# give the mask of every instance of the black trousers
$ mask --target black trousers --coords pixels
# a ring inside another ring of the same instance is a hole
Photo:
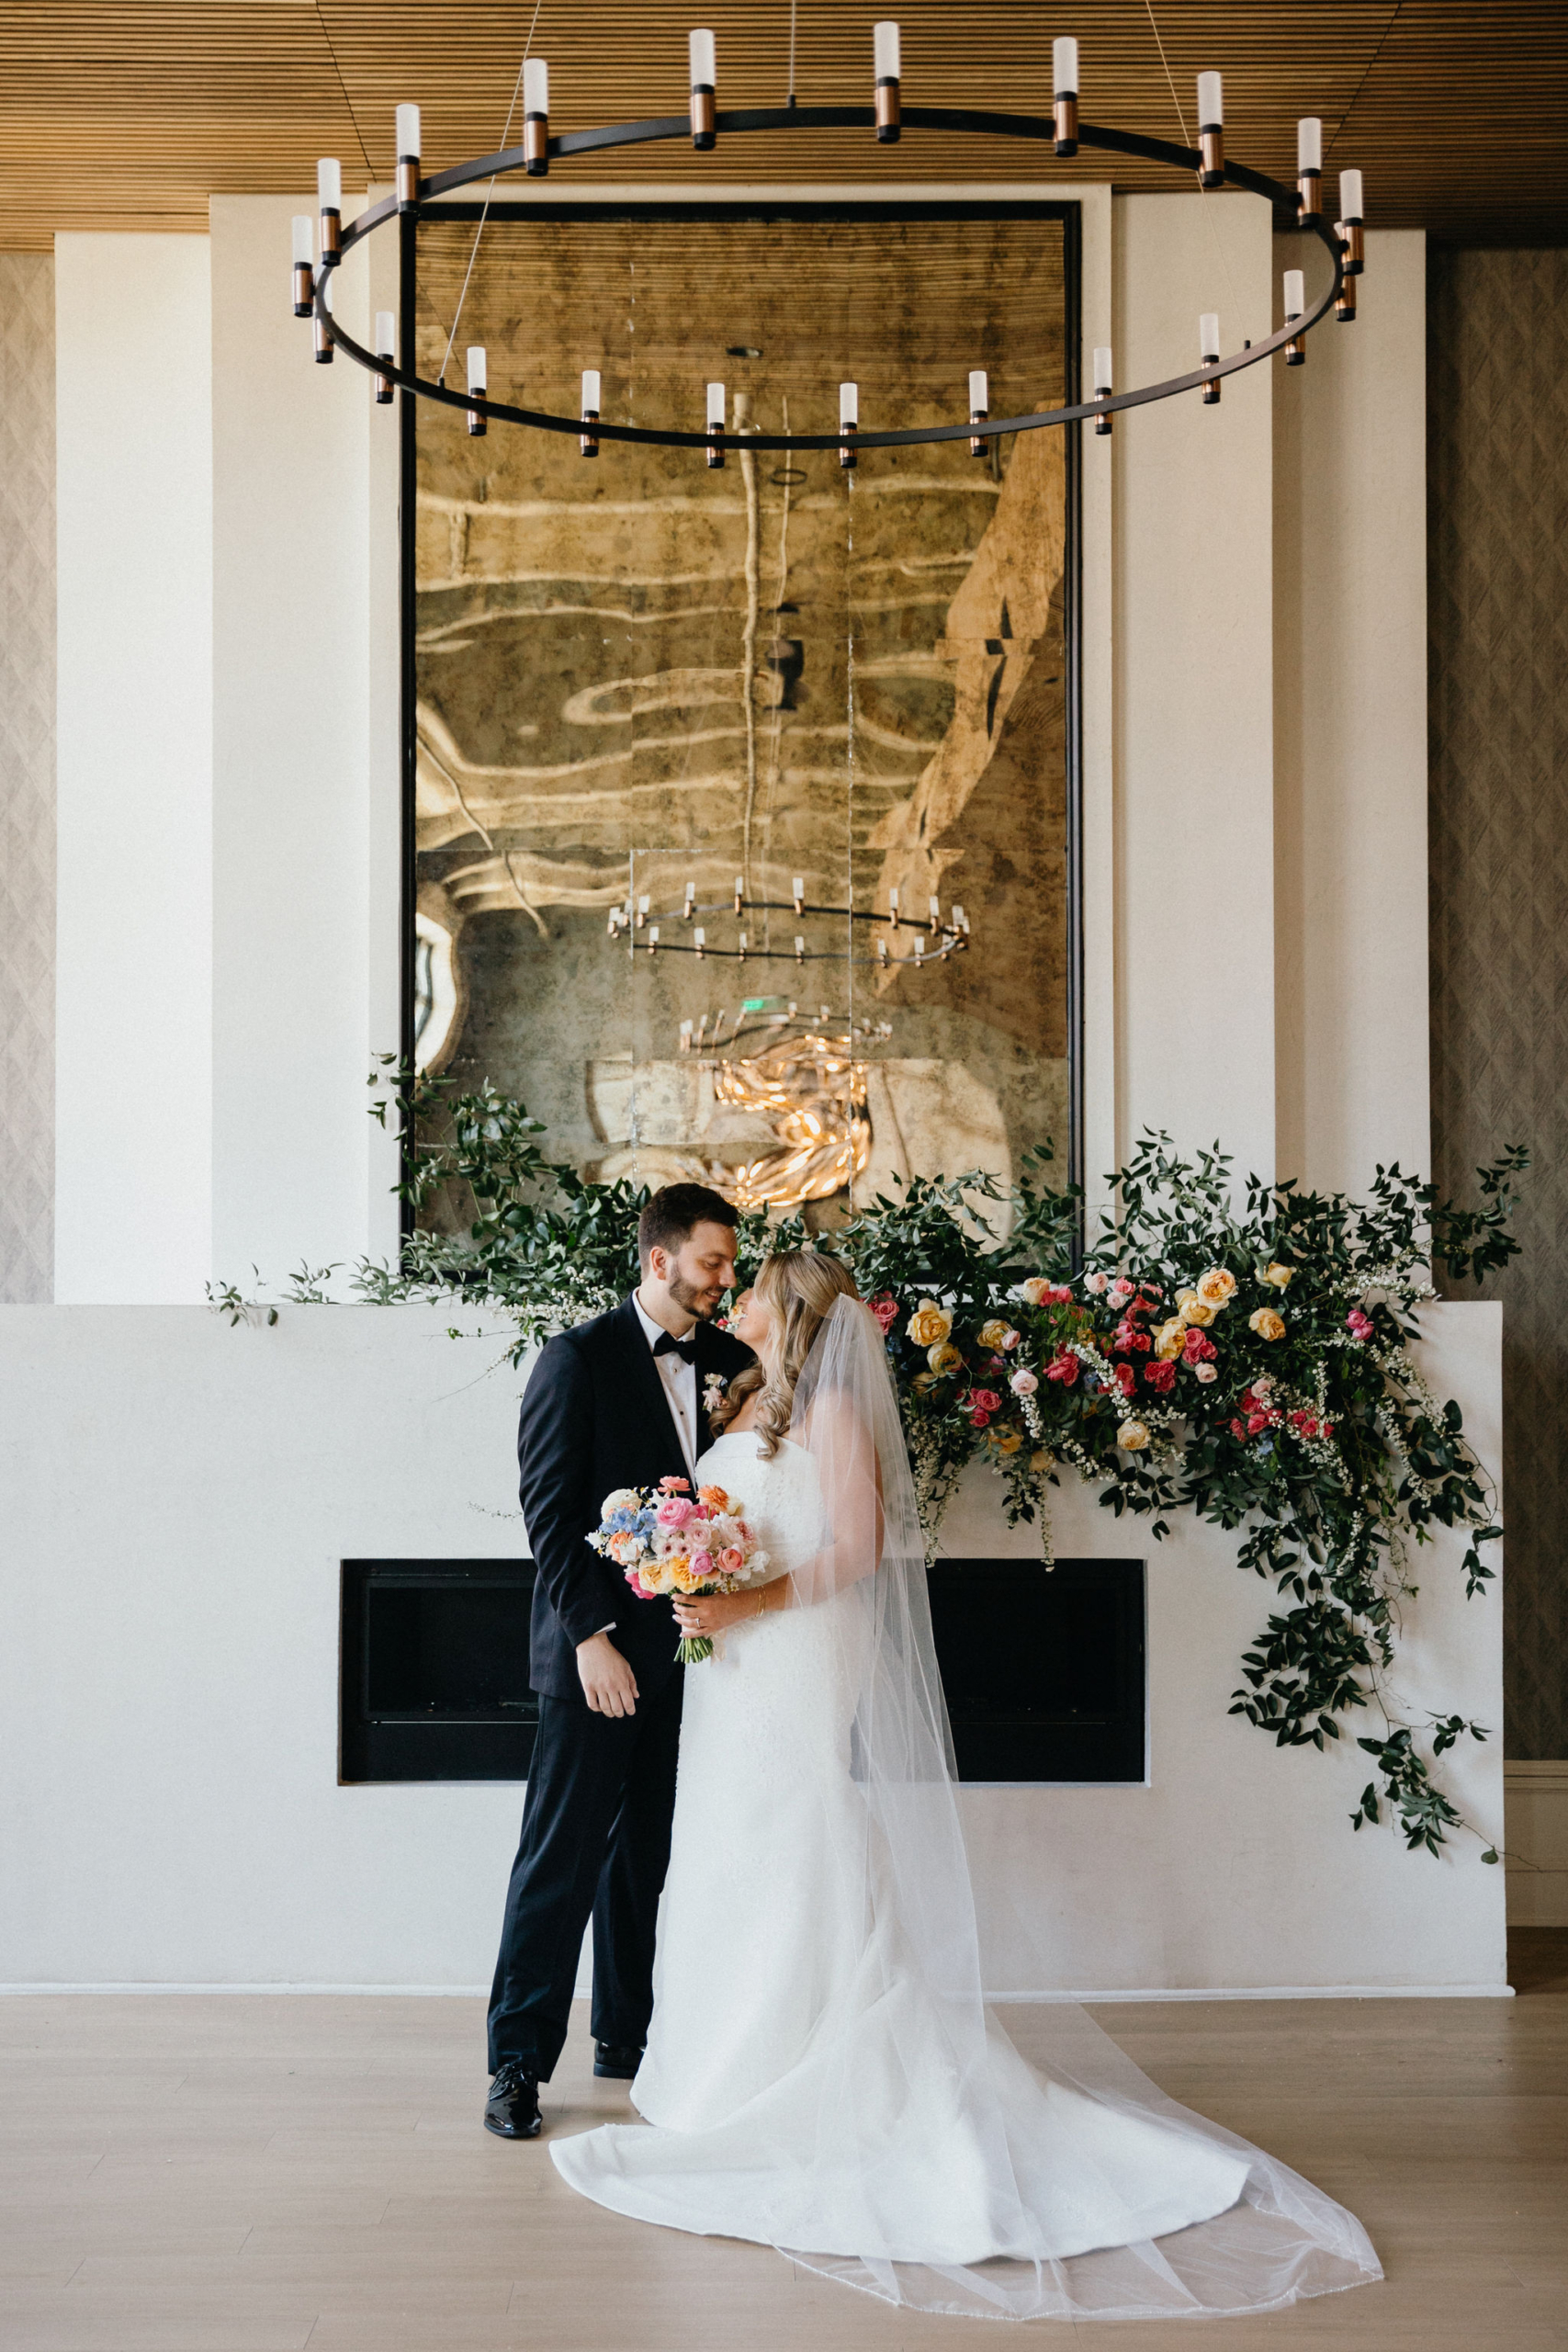
[[[592,1914],[593,1928],[592,2033],[597,2040],[637,2050],[645,2044],[652,2009],[652,1973],[657,1908],[669,1863],[683,1678],[677,1672],[629,1717],[604,1717],[581,1702],[542,1696],[519,1847],[511,1877],[489,2014],[489,2057],[492,2074],[507,2057],[518,2058],[541,2080],[548,2080],[564,2044],[583,1933]]]

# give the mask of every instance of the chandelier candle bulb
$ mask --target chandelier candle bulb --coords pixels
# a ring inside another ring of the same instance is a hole
[[[971,424],[983,424],[988,419],[988,381],[986,370],[970,370],[968,379]],[[987,443],[983,437],[972,436],[969,445],[971,457],[982,458],[987,455]]]
[[[685,896],[682,920],[691,921],[694,911],[695,884],[689,881],[685,887]]]
[[[854,433],[858,428],[858,383],[844,382],[840,385],[840,433]],[[857,453],[852,441],[840,444],[839,458],[840,469],[852,469],[857,462]]]
[[[1364,270],[1364,214],[1363,175],[1359,169],[1346,169],[1339,175],[1340,208],[1342,216],[1340,227],[1345,250],[1343,266],[1346,277],[1359,276]]]
[[[1357,314],[1357,281],[1355,276],[1348,274],[1343,277],[1336,309],[1337,322],[1342,323],[1353,322]]]
[[[804,877],[795,875],[792,879],[793,910],[798,915],[804,912],[805,903],[805,891]]]
[[[749,944],[748,935],[744,930],[739,933],[739,952],[740,960],[745,960],[747,956]]]
[[[1203,72],[1197,75],[1197,108],[1201,162],[1198,176],[1201,188],[1216,189],[1224,184],[1223,119],[1223,77],[1218,72]]]
[[[418,199],[422,147],[421,113],[418,104],[403,103],[397,106],[395,111],[395,192],[399,211],[412,209]]]
[[[796,934],[795,938],[795,953],[796,963],[803,963],[805,959],[805,952],[806,943],[803,935]]]
[[[690,85],[690,119],[693,148],[700,152],[711,152],[716,146],[716,81],[715,36],[711,28],[692,29],[689,38]]]
[[[467,388],[470,397],[483,400],[487,390],[487,361],[485,346],[468,346],[467,351]],[[470,408],[468,412],[468,432],[471,437],[481,437],[486,434],[487,421],[480,410]]]
[[[1093,393],[1096,400],[1110,398],[1113,388],[1112,350],[1109,345],[1094,348],[1092,358]],[[1103,436],[1111,434],[1113,421],[1110,413],[1096,417],[1094,429],[1097,435]]]
[[[321,221],[321,252],[322,259],[337,259],[341,252],[342,175],[340,163],[334,158],[321,158],[317,166],[318,201]]]
[[[298,318],[310,318],[314,308],[314,222],[310,216],[293,216],[291,227],[292,280],[292,313]]]
[[[694,928],[694,951],[700,960],[704,956],[705,945],[705,930],[701,926]]]
[[[734,885],[734,912],[739,918],[744,908],[744,876],[736,876]]]
[[[581,375],[581,418],[585,427],[598,424],[601,413],[601,370],[585,368]],[[599,453],[598,436],[585,429],[580,439],[580,451],[584,458],[596,458]]]
[[[638,897],[637,903],[637,926],[640,928],[647,919],[650,910],[650,897],[647,893]]]
[[[396,344],[394,313],[388,311],[378,311],[376,315],[375,347],[377,356],[387,362],[389,367],[395,364]],[[389,375],[378,374],[375,379],[375,400],[377,404],[392,404],[394,387]]]
[[[1218,314],[1205,313],[1200,317],[1200,340],[1201,360],[1204,367],[1216,366],[1220,356]],[[1201,395],[1202,404],[1217,404],[1221,399],[1222,384],[1217,379],[1203,386]]]
[[[708,382],[706,389],[706,427],[709,442],[706,462],[709,469],[723,468],[725,461],[723,440],[726,414],[726,386],[721,382]]]
[[[1289,324],[1299,319],[1305,308],[1304,290],[1304,273],[1297,268],[1283,272],[1283,307],[1285,322]],[[1304,364],[1305,355],[1304,336],[1295,335],[1285,347],[1286,366],[1300,366]]]
[[[525,169],[527,176],[547,175],[548,112],[549,108],[547,61],[532,57],[525,59],[523,69]]]
[[[1077,40],[1073,37],[1060,37],[1053,41],[1053,74],[1055,125],[1055,153],[1059,157],[1072,157],[1077,153],[1079,70]]]
[[[901,35],[898,22],[885,19],[874,25],[874,105],[876,137],[878,143],[896,143],[899,141],[901,115]]]
[[[657,924],[649,927],[648,941],[649,954],[656,954],[660,940],[660,928]]]
[[[1322,125],[1319,118],[1303,118],[1297,123],[1297,156],[1299,218],[1303,222],[1316,220],[1321,215]]]

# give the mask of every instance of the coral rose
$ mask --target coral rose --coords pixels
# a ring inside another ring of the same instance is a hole
[[[1133,1417],[1122,1422],[1117,1430],[1116,1442],[1122,1450],[1134,1452],[1146,1448],[1150,1442],[1150,1433],[1145,1424]]]
[[[1266,1341],[1276,1341],[1284,1337],[1286,1327],[1283,1317],[1273,1308],[1260,1307],[1248,1319],[1248,1327]]]
[[[667,1476],[659,1480],[660,1490],[667,1495],[684,1494],[688,1492],[690,1482],[684,1477]]]
[[[1174,1362],[1167,1361],[1151,1363],[1144,1368],[1144,1376],[1146,1383],[1158,1394],[1165,1395],[1169,1393],[1175,1382],[1177,1367]]]
[[[1199,1297],[1206,1304],[1216,1308],[1223,1306],[1235,1294],[1236,1287],[1236,1279],[1226,1268],[1215,1267],[1207,1270],[1199,1277],[1196,1287]]]
[[[939,1377],[945,1376],[963,1365],[964,1358],[959,1349],[945,1341],[942,1341],[929,1349],[928,1361],[931,1372]]]
[[[1045,1376],[1047,1380],[1070,1386],[1077,1381],[1080,1368],[1080,1360],[1075,1352],[1068,1349],[1061,1349],[1046,1368]]]
[[[908,1338],[917,1346],[930,1350],[947,1340],[952,1329],[952,1317],[934,1301],[926,1298],[920,1302],[910,1317],[907,1329]]]

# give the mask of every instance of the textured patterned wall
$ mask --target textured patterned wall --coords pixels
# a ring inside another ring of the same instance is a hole
[[[53,256],[0,253],[0,1302],[47,1302],[52,1292],[55,818],[55,599]]]
[[[1506,1754],[1522,1760],[1568,1757],[1568,251],[1444,252],[1430,258],[1428,414],[1432,1060],[1434,1165],[1439,1185],[1458,1190],[1503,1140],[1525,1139],[1535,1156],[1520,1231],[1525,1257],[1489,1290],[1505,1301]]]

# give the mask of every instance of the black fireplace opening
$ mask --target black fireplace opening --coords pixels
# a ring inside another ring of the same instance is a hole
[[[973,1782],[1141,1782],[1145,1777],[1145,1566],[1140,1560],[1060,1560],[1049,1574],[1033,1559],[989,1558],[937,1561],[929,1575],[933,1629],[961,1780]],[[528,1630],[535,1567],[528,1560],[389,1559],[341,1563],[340,1780],[344,1782],[525,1780],[537,1721],[537,1702],[528,1686]]]

